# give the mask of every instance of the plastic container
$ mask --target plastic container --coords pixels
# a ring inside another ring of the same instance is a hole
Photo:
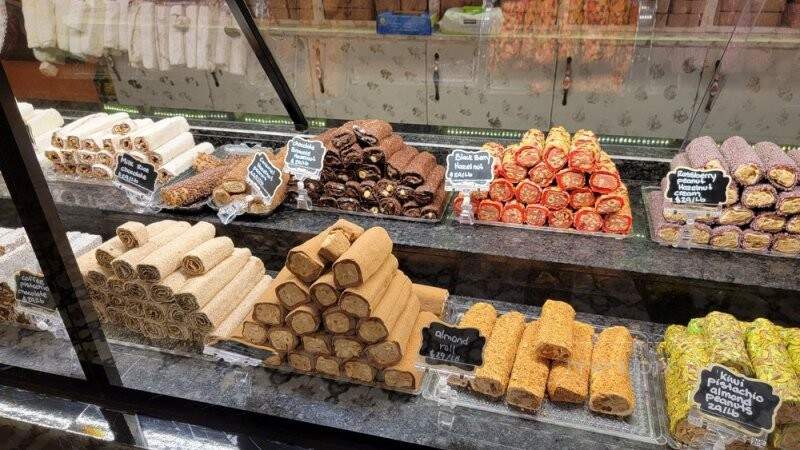
[[[467,6],[458,8],[449,8],[442,16],[439,22],[439,28],[442,33],[447,34],[478,35],[493,35],[499,33],[503,20],[503,14],[500,8],[492,8],[485,11],[483,7],[477,6]]]

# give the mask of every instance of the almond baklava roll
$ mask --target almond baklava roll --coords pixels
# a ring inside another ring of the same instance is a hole
[[[527,324],[522,335],[516,354],[506,394],[506,403],[524,410],[533,411],[539,409],[544,398],[550,369],[550,361],[535,354],[533,348],[537,335],[540,331],[540,321],[536,320]]]
[[[546,359],[564,361],[569,360],[572,354],[573,338],[572,334],[575,311],[569,304],[561,301],[547,300],[542,307],[540,319],[540,329],[533,346],[535,354]]]
[[[596,412],[624,417],[632,414],[635,407],[635,401],[632,383],[630,376],[630,363],[633,350],[633,338],[627,328],[620,326],[613,326],[604,330],[599,334],[592,353],[590,383],[589,409]]]
[[[519,343],[525,327],[525,319],[523,315],[517,312],[509,312],[498,318],[492,333],[484,347],[483,358],[483,365],[475,370],[475,377],[471,382],[472,389],[490,397],[499,398],[505,394],[513,367]]]

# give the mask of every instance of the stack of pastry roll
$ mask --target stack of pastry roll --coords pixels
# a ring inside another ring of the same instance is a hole
[[[475,369],[474,377],[468,384],[470,389],[493,399],[504,398],[506,403],[523,411],[534,412],[540,408],[544,400],[581,404],[588,403],[589,409],[598,413],[625,416],[632,414],[635,406],[633,388],[629,373],[629,367],[633,349],[633,338],[625,327],[611,327],[604,330],[597,336],[597,344],[593,343],[594,327],[575,320],[575,311],[568,303],[547,299],[538,319],[526,323],[526,316],[514,311],[498,316],[494,307],[487,303],[476,303],[468,309],[456,326],[463,328],[476,328],[487,340],[483,354],[483,365]],[[467,387],[463,380],[451,377],[449,384],[459,387]]]
[[[234,318],[243,316],[252,309],[252,305],[261,300],[272,279],[266,275],[263,263],[246,248],[236,248],[230,238],[216,235],[214,227],[204,221],[193,225],[186,222],[166,220],[146,225],[136,222],[128,222],[117,227],[116,236],[78,259],[78,264],[87,286],[88,294],[102,320],[150,339],[153,344],[170,346],[179,341],[196,350],[209,342],[230,338],[239,324]]]
[[[794,255],[800,254],[800,185],[797,180],[800,173],[799,151],[787,153],[776,145],[768,142],[761,142],[752,146],[740,136],[729,137],[719,147],[711,137],[703,136],[691,141],[685,151],[675,156],[671,162],[671,169],[682,167],[723,170],[733,178],[728,190],[728,199],[718,218],[697,219],[692,239],[695,244],[708,245],[719,248],[765,251]],[[675,210],[674,205],[663,199],[663,192],[667,189],[668,183],[666,176],[661,183],[661,192],[651,192],[650,201],[652,206],[654,227],[661,240],[671,243],[677,242],[680,236],[679,230],[687,218]]]
[[[719,364],[737,373],[770,383],[782,402],[775,418],[777,427],[770,438],[773,448],[790,449],[800,448],[800,356],[800,328],[783,328],[762,317],[749,323],[741,322],[729,314],[714,311],[701,318],[692,319],[687,326],[673,325],[668,327],[658,349],[666,361],[665,376],[665,394],[670,433],[681,443],[691,446],[702,442],[707,432],[704,428],[691,425],[687,419],[692,403],[691,396],[697,388],[701,370],[712,364]]]
[[[34,108],[30,103],[22,102],[18,102],[17,105],[21,116],[27,128],[37,154],[42,160],[44,157],[44,150],[49,147],[50,139],[52,132],[65,124],[63,118],[57,110],[51,108],[43,109]]]
[[[416,391],[420,386],[422,374],[416,367],[423,328],[440,319],[447,295],[447,290],[415,284],[398,268],[398,261],[392,253],[393,243],[384,229],[376,227],[365,230],[356,224],[341,219],[309,240],[290,250],[285,266],[251,306],[249,312],[237,311],[239,323],[224,324],[226,328],[235,330],[231,339],[261,349],[270,349],[275,356],[264,363],[273,366],[284,364],[296,371],[406,391]]]
[[[483,147],[496,156],[495,177],[487,192],[474,192],[471,197],[477,220],[483,221],[574,229],[580,231],[628,234],[633,226],[628,192],[613,161],[601,148],[593,131],[579,130],[572,136],[562,127],[554,127],[546,134],[537,129],[528,130],[520,143],[504,147],[496,143],[487,143]],[[457,196],[454,206],[458,215],[465,198]]]

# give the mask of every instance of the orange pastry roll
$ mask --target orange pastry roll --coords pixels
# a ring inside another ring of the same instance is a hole
[[[547,384],[548,395],[552,401],[575,403],[584,403],[588,395],[593,343],[592,341],[594,330],[592,326],[575,320],[573,324],[573,354],[569,361],[557,361],[552,364]]]

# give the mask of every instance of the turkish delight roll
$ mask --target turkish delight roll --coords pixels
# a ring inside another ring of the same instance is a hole
[[[794,149],[790,150],[786,153],[799,165],[800,165],[800,149],[796,148]]]
[[[792,367],[792,362],[780,333],[780,329],[767,319],[759,318],[751,323],[746,334],[746,344],[756,377],[760,380],[770,383],[773,387],[774,391],[781,398],[782,402],[776,416],[776,424],[782,424],[800,421],[800,380]]]
[[[579,209],[574,215],[574,225],[577,230],[592,232],[600,231],[603,227],[604,223],[602,215],[594,208],[590,207],[585,207]]]
[[[531,204],[526,206],[525,211],[525,223],[529,225],[538,226],[543,226],[546,224],[550,212],[545,206],[538,204]]]
[[[579,188],[570,192],[570,207],[574,209],[578,209],[582,207],[589,207],[593,206],[597,207],[597,198],[590,188]],[[605,202],[601,205],[611,205],[611,202]]]
[[[755,216],[755,214],[753,210],[738,204],[723,209],[718,219],[718,223],[721,225],[734,225],[743,226],[749,224]]]
[[[714,311],[707,314],[704,319],[703,331],[706,347],[709,353],[710,362],[719,364],[735,370],[741,374],[749,377],[753,377],[753,370],[745,344],[745,334],[738,321],[734,316],[722,312]]]
[[[539,203],[542,194],[541,188],[531,181],[526,179],[518,183],[515,189],[515,196],[518,202],[528,205],[531,204]]]
[[[681,236],[681,225],[675,223],[667,222],[663,215],[657,212],[661,210],[661,206],[663,203],[663,197],[660,192],[654,192],[651,198],[653,209],[655,212],[652,217],[653,223],[653,228],[659,239],[669,243],[677,243]]]
[[[340,149],[346,148],[356,143],[356,136],[352,128],[348,128],[344,126],[339,128],[334,131],[332,136],[330,140],[333,145],[335,149],[342,150]]]
[[[549,186],[555,178],[557,172],[551,168],[544,162],[540,162],[528,171],[528,177],[533,183],[542,188]]]
[[[800,214],[800,186],[792,190],[780,193],[776,206],[776,211],[781,214],[789,216],[789,215]]]
[[[624,417],[632,414],[635,407],[635,402],[629,367],[633,349],[633,338],[627,328],[620,326],[613,326],[604,330],[599,334],[592,353],[590,382],[589,409],[596,412]]]
[[[545,144],[545,135],[542,131],[538,129],[532,128],[525,132],[521,140],[521,144],[534,146],[543,149]]]
[[[529,411],[534,411],[538,409],[543,401],[550,368],[550,361],[535,354],[532,347],[540,328],[539,321],[533,321],[525,326],[516,354],[506,394],[506,402],[518,408]]]
[[[552,211],[560,210],[565,208],[569,205],[570,197],[568,193],[560,188],[556,187],[548,187],[543,190],[541,200],[541,204],[545,206]]]
[[[766,177],[773,185],[779,189],[787,190],[791,189],[797,184],[799,168],[797,163],[778,146],[770,142],[760,142],[752,146],[765,166]]]
[[[796,255],[796,254],[800,254],[800,235],[784,233],[775,234],[771,249],[780,253]]]
[[[571,170],[582,172],[589,172],[593,170],[596,161],[600,150],[596,137],[593,132],[585,130],[578,130],[573,137],[572,146],[568,155],[568,165]]]
[[[417,318],[403,353],[403,359],[395,365],[385,369],[384,374],[384,381],[387,386],[397,388],[409,389],[413,390],[418,388],[422,380],[423,373],[416,367],[416,363],[419,357],[419,352],[422,342],[422,329],[429,326],[432,322],[438,322],[437,316],[429,312],[421,311]]]
[[[772,233],[779,232],[783,230],[786,222],[786,218],[774,212],[767,211],[758,214],[752,221],[750,225],[753,230]]]
[[[540,320],[540,331],[532,347],[536,355],[552,360],[566,361],[571,357],[573,346],[573,324],[575,317],[575,311],[568,303],[549,299],[542,305]]]
[[[492,333],[487,342],[483,354],[483,365],[476,369],[474,379],[471,384],[473,390],[493,398],[499,398],[505,394],[513,367],[519,343],[525,327],[525,319],[523,315],[517,312],[509,312],[498,318]]]
[[[388,234],[383,228],[374,227],[365,231],[334,264],[332,269],[336,283],[341,289],[361,284],[378,271],[380,265],[392,251],[392,241]]]
[[[372,366],[366,360],[351,360],[344,363],[344,370],[347,377],[363,383],[370,383],[374,382],[379,370]]]
[[[787,220],[785,227],[786,231],[793,234],[800,234],[800,215],[795,215]]]
[[[337,306],[326,309],[323,313],[323,323],[326,330],[334,334],[345,334],[353,332],[356,328],[357,323],[356,318],[348,314],[348,313]]]
[[[565,228],[563,229],[571,228],[574,222],[574,215],[572,211],[568,209],[563,209],[555,211],[548,211],[548,226],[555,228]]]
[[[405,148],[395,153],[387,160],[386,169],[386,173],[389,178],[395,180],[400,180],[403,171],[416,156],[419,153],[414,147],[406,146]]]
[[[389,254],[378,264],[378,268],[363,282],[344,289],[339,300],[339,306],[348,313],[356,317],[363,318],[369,317],[375,311],[397,272],[398,262],[396,256]],[[334,280],[339,287],[342,287],[342,278],[337,278],[336,265],[334,268]]]
[[[769,249],[771,245],[773,237],[772,234],[751,229],[747,229],[742,232],[740,239],[740,247],[747,250],[755,250],[764,251]]]
[[[724,141],[719,149],[720,152],[728,164],[730,173],[735,180],[740,184],[744,186],[751,186],[756,184],[764,177],[764,166],[758,155],[751,145],[746,140],[739,136],[732,136]]]
[[[746,187],[743,191],[741,197],[741,204],[748,208],[768,208],[772,206],[777,202],[778,194],[774,186],[764,183]]]
[[[502,216],[503,207],[504,207],[502,203],[492,200],[486,199],[481,201],[477,209],[477,219],[484,221],[500,221]]]
[[[433,200],[437,190],[442,188],[442,184],[444,177],[445,167],[436,165],[431,171],[423,184],[418,187],[414,190],[413,197],[418,205],[423,206],[430,204]]]
[[[524,205],[520,203],[515,200],[512,200],[504,205],[503,210],[501,216],[501,221],[504,223],[521,224],[525,222],[525,212]]]
[[[293,350],[299,345],[299,340],[297,336],[293,334],[290,329],[283,327],[274,327],[269,329],[268,334],[268,340],[270,345],[277,350],[284,352],[288,352]]]
[[[583,404],[588,396],[590,370],[591,366],[594,330],[592,326],[575,320],[573,324],[573,355],[568,361],[559,361],[553,362],[550,368],[550,374],[547,381],[547,392],[552,401],[576,403]]]
[[[773,432],[769,437],[770,448],[785,450],[792,450],[800,448],[800,424],[794,423],[777,426]]]
[[[296,335],[301,336],[313,333],[319,329],[321,321],[319,310],[314,305],[301,305],[288,313],[285,319],[287,325]]]
[[[631,230],[633,218],[631,209],[629,204],[627,203],[617,212],[606,216],[604,220],[603,229],[604,232],[618,234],[629,234]]]
[[[712,234],[712,228],[708,225],[703,223],[695,222],[691,233],[692,237],[692,242],[696,244],[707,245],[709,244]]]
[[[618,172],[614,171],[615,172],[600,170],[591,174],[589,178],[589,187],[595,192],[599,194],[607,194],[618,190],[622,185]]]
[[[692,167],[699,169],[716,169],[728,172],[726,160],[720,152],[715,140],[709,136],[702,136],[692,140],[686,147],[686,155]]]
[[[406,147],[401,136],[397,134],[393,134],[382,140],[375,146],[368,147],[364,149],[364,155],[366,160],[373,164],[383,164],[395,153]]]
[[[341,360],[335,356],[323,355],[318,355],[315,362],[314,366],[316,371],[322,374],[327,375],[333,377],[341,377]]]
[[[421,208],[421,214],[424,219],[435,220],[440,218],[444,209],[447,196],[442,183],[437,190],[431,203]]]
[[[558,171],[566,165],[571,142],[569,133],[564,127],[558,126],[550,129],[545,140],[545,146],[542,159],[547,166],[554,171]]]
[[[397,199],[392,197],[382,198],[379,201],[379,210],[381,214],[390,215],[402,215],[403,209],[402,205]]]
[[[719,226],[712,229],[709,242],[709,245],[720,248],[738,248],[741,234],[741,230],[738,226],[728,225],[726,226]]]

